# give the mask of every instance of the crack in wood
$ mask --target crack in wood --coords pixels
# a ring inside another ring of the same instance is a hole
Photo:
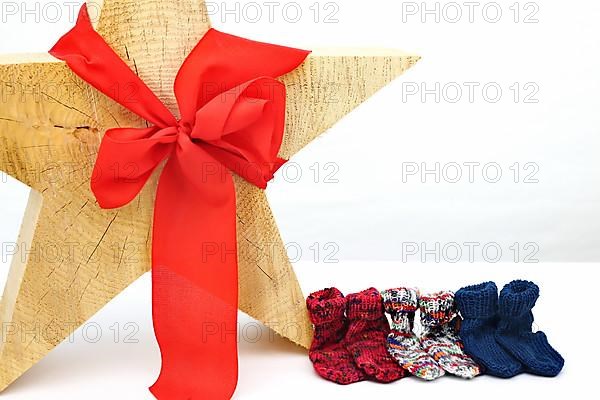
[[[139,73],[135,59],[135,58],[132,60],[133,62],[136,75],[138,75],[139,78]]]
[[[58,147],[58,145],[46,144],[42,145],[38,145],[26,146],[20,147],[23,149],[30,149],[41,148]]]
[[[53,100],[59,104],[67,108],[75,111],[91,119],[93,119],[93,117],[87,114],[75,107],[71,106],[68,105],[64,103],[50,95],[46,93],[42,92],[42,94]]]
[[[258,246],[258,245],[246,238],[245,237],[246,242],[247,242],[258,250],[262,252],[264,249]]]
[[[86,262],[86,266],[89,262],[98,249],[108,232],[111,226],[119,215],[119,212],[116,212],[115,216],[113,218],[109,223],[101,237],[94,249],[91,253]]]
[[[73,201],[72,200],[70,201],[69,202],[65,204],[57,210],[55,211],[55,215],[62,211],[67,207],[72,204]]]
[[[75,218],[79,217],[79,216],[83,211],[85,207],[86,207],[89,202],[89,200],[86,200],[84,204],[83,204],[78,212],[75,217]]]
[[[274,279],[261,268],[260,265],[256,264],[257,268],[266,276],[273,282],[274,282]]]
[[[92,281],[92,279],[90,279],[84,288],[80,297],[79,298],[77,305],[81,304],[81,302],[86,292]]]
[[[122,264],[122,262],[124,257],[126,244],[127,244],[128,236],[128,234],[125,238],[124,242],[122,247],[121,254],[117,267],[117,271],[119,270]]]

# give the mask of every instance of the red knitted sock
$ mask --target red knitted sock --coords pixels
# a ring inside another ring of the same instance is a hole
[[[341,343],[348,327],[348,323],[344,313],[346,306],[346,300],[338,289],[332,288],[322,290],[311,294],[307,300],[308,311],[315,328],[313,341],[309,352],[309,356],[317,373],[323,378],[341,384],[349,384],[363,380],[367,377],[355,364],[351,355]]]
[[[347,296],[347,314],[350,324],[345,339],[345,345],[354,358],[355,363],[369,376],[381,382],[392,382],[405,376],[405,372],[394,359],[392,359],[387,350],[387,337],[391,331],[384,313],[381,295],[374,287],[361,292]]]

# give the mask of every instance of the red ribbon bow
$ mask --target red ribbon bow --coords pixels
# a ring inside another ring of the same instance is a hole
[[[74,28],[59,40],[49,53],[65,62],[81,78],[134,113],[153,124],[150,128],[117,128],[106,131],[99,150],[91,185],[100,207],[115,208],[126,205],[135,198],[159,164],[167,160],[160,177],[155,202],[152,257],[153,307],[154,329],[162,354],[161,374],[150,390],[158,399],[223,399],[231,397],[237,384],[237,314],[238,292],[235,188],[230,170],[263,190],[284,161],[277,157],[283,138],[285,119],[285,85],[274,79],[297,68],[308,55],[306,51],[251,41],[210,29],[184,62],[175,80],[175,93],[182,118],[178,121],[135,73],[126,65],[93,28],[84,4]],[[129,98],[120,98],[119,92],[134,93]]]

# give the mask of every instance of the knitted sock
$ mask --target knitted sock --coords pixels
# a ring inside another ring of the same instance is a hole
[[[384,314],[381,296],[377,289],[372,288],[356,294],[347,295],[347,314],[350,324],[345,339],[346,347],[353,357],[356,364],[370,377],[381,382],[392,382],[405,376],[404,370],[389,356],[386,347],[386,338],[390,330],[389,325]]]
[[[470,286],[460,289],[455,296],[457,307],[463,318],[459,334],[464,344],[465,352],[473,358],[477,363],[485,368],[488,374],[504,378],[510,378],[524,371],[523,365],[499,345],[495,338],[498,318],[497,317],[498,300],[497,287],[492,281],[476,285]]]
[[[346,300],[340,291],[334,288],[330,288],[311,294],[307,299],[307,308],[315,329],[313,341],[309,352],[309,356],[317,373],[323,378],[341,384],[348,384],[360,381],[366,378],[365,374],[355,365],[352,357],[341,342],[346,332],[348,324],[345,316]]]
[[[559,374],[564,365],[564,359],[548,342],[546,335],[542,332],[532,333],[533,316],[532,310],[539,296],[539,287],[532,282],[524,281],[512,281],[501,290],[499,301],[499,313],[500,319],[496,333],[496,340],[512,355],[524,364],[529,372],[539,375],[553,377]]]
[[[420,296],[419,305],[421,316],[421,322],[424,332],[421,338],[421,345],[445,371],[458,376],[469,379],[474,377],[480,374],[479,366],[468,356],[464,352],[460,340],[455,333],[454,327],[457,314],[454,303],[454,293],[447,291],[425,296]]]
[[[392,331],[388,337],[388,351],[397,361],[401,366],[412,374],[420,378],[427,380],[433,380],[443,375],[444,372],[431,356],[421,347],[420,341],[413,332],[414,317],[417,308],[418,296],[416,289],[400,288],[387,290],[382,293],[384,301],[385,310],[390,314],[392,322]]]

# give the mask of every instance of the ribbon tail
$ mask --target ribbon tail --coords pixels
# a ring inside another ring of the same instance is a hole
[[[155,207],[152,280],[154,330],[161,351],[162,366],[158,381],[149,389],[158,400],[217,400],[230,399],[235,391],[238,375],[237,342],[237,320],[238,286],[235,187],[229,173],[198,174],[200,182],[189,182],[190,169],[197,171],[200,163],[214,168],[217,164],[197,147],[194,151],[171,158],[165,167],[160,180]]]
[[[158,400],[188,399],[193,400],[227,400],[231,398],[235,390],[237,379],[237,309],[223,303],[165,266],[154,266],[152,271],[153,299],[153,317],[155,334],[161,350],[162,364],[160,375],[150,390]]]

